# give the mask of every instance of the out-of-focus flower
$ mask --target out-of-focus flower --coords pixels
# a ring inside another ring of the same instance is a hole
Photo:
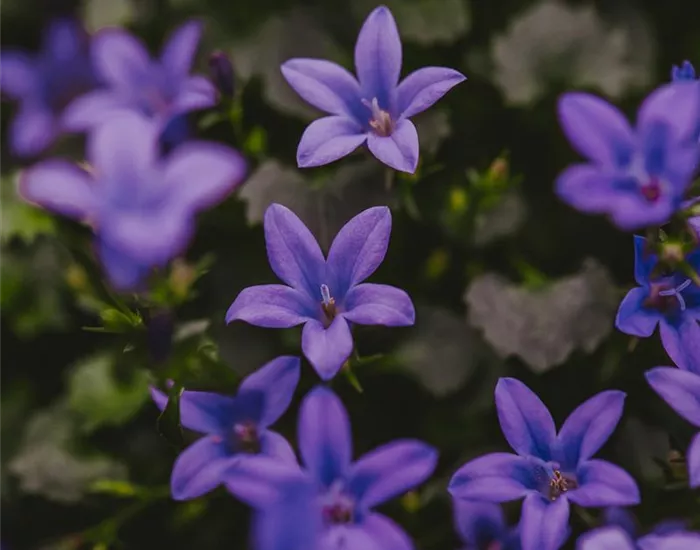
[[[212,490],[222,482],[222,471],[235,469],[238,463],[251,455],[261,454],[296,464],[296,458],[290,445],[281,435],[268,429],[288,408],[299,380],[300,372],[300,361],[298,357],[282,356],[271,361],[243,380],[235,397],[197,391],[183,391],[180,397],[180,421],[183,426],[206,435],[183,451],[174,463],[171,480],[172,498],[179,500],[195,498]],[[151,394],[160,411],[166,408],[168,400],[167,395],[152,387]]]
[[[640,501],[639,491],[633,478],[621,468],[606,461],[592,458],[612,434],[622,414],[625,396],[624,392],[611,390],[599,393],[578,407],[567,419],[557,434],[553,419],[542,401],[520,381],[512,378],[501,378],[496,386],[495,397],[500,424],[505,437],[517,454],[493,453],[472,460],[457,471],[450,482],[448,489],[454,498],[495,502],[504,502],[525,497],[519,528],[523,550],[558,550],[568,537],[569,501],[584,507],[622,506],[636,504]]]
[[[95,228],[98,253],[113,285],[120,289],[134,289],[153,267],[163,266],[186,247],[193,233],[195,213],[221,200],[241,182],[245,172],[245,161],[236,151],[218,144],[203,142],[190,142],[179,147],[164,161],[158,157],[158,129],[152,122],[133,112],[126,112],[95,129],[88,138],[87,158],[91,168],[89,172],[69,162],[55,159],[44,161],[25,171],[20,179],[20,193],[25,199],[58,213],[90,224]]]
[[[671,72],[672,81],[679,81],[696,80],[696,73],[693,65],[687,60],[685,60],[680,67],[676,65],[673,65]]]
[[[83,131],[98,125],[116,110],[130,109],[154,120],[162,131],[172,118],[180,114],[213,106],[216,102],[217,92],[211,82],[202,76],[191,76],[190,73],[201,34],[202,24],[198,21],[189,21],[174,31],[164,47],[159,58],[153,60],[142,42],[122,29],[110,28],[100,31],[94,36],[91,47],[92,58],[96,69],[107,85],[106,89],[97,90],[85,95],[71,105],[65,114],[65,123],[68,128],[77,131]]]
[[[562,200],[584,212],[609,215],[617,226],[626,231],[665,223],[681,206],[684,193],[691,182],[699,157],[696,137],[697,121],[700,116],[700,96],[696,83],[672,83],[659,88],[646,99],[639,109],[636,128],[632,129],[622,113],[604,100],[589,94],[575,92],[564,94],[559,101],[559,118],[564,132],[572,144],[589,162],[568,167],[558,178],[555,189]]]
[[[635,279],[639,287],[631,289],[620,304],[615,323],[618,330],[630,335],[642,338],[651,336],[658,325],[663,346],[668,354],[681,369],[700,372],[700,289],[686,274],[677,271],[661,276],[652,276],[658,264],[658,256],[648,250],[646,238],[634,236],[635,254]],[[696,272],[700,270],[700,248],[686,256],[686,261]]]
[[[217,88],[223,97],[231,98],[234,94],[234,73],[232,63],[230,57],[224,52],[219,50],[212,53],[209,59],[209,66],[211,78]]]
[[[473,501],[454,499],[454,519],[457,530],[464,544],[463,550],[521,550],[520,536],[517,527],[510,527],[506,524],[502,508],[499,504],[489,502]]]
[[[310,104],[331,115],[317,120],[309,125],[302,136],[297,152],[297,162],[300,167],[309,167],[327,164],[347,155],[366,142],[373,155],[390,167],[405,172],[414,173],[418,162],[419,146],[417,130],[409,118],[427,109],[453,87],[466,79],[460,72],[448,68],[426,67],[412,73],[399,83],[402,59],[402,46],[394,18],[388,8],[380,6],[368,16],[359,34],[355,49],[355,63],[358,79],[338,65],[327,60],[298,58],[287,61],[281,67],[282,73],[291,86]]]
[[[66,107],[80,95],[95,88],[99,84],[89,56],[89,37],[76,21],[69,19],[60,19],[52,22],[45,31],[42,49],[36,56],[19,50],[4,49],[0,54],[1,73],[0,86],[4,94],[20,102],[19,109],[10,126],[9,141],[12,152],[20,156],[34,156],[47,148],[64,128],[63,117]]]
[[[415,311],[410,297],[402,290],[391,286],[362,282],[374,272],[384,259],[389,242],[391,227],[391,215],[388,207],[373,207],[352,218],[339,232],[332,243],[326,260],[314,236],[294,213],[282,205],[274,204],[267,209],[264,220],[265,237],[269,262],[274,272],[286,285],[273,284],[248,287],[239,294],[226,314],[226,323],[242,320],[254,325],[270,328],[286,328],[304,324],[302,335],[302,351],[324,381],[332,379],[352,352],[353,344],[350,323],[371,325],[404,326],[412,325],[415,320]]]
[[[237,496],[260,510],[264,517],[283,518],[289,515],[297,519],[295,523],[285,522],[288,532],[277,528],[275,537],[258,528],[258,550],[276,550],[296,548],[339,550],[344,548],[409,550],[413,547],[404,531],[387,517],[374,512],[372,508],[420,484],[432,474],[437,462],[437,452],[433,447],[416,440],[400,440],[381,446],[352,463],[352,439],[349,419],[341,401],[329,388],[318,386],[306,396],[301,406],[298,427],[298,442],[305,469],[300,475],[288,466],[270,466],[270,461],[254,458],[246,461],[242,468],[233,468],[224,474],[225,484]],[[306,546],[289,546],[286,538],[297,539],[307,536]],[[280,498],[291,493],[290,486],[297,490],[296,497]]]

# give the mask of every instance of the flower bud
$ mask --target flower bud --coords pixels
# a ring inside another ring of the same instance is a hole
[[[232,63],[228,55],[221,50],[217,50],[210,55],[209,63],[210,74],[213,82],[223,97],[232,98],[234,94],[234,75]]]

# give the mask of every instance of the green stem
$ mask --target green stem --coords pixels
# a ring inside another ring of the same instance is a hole
[[[384,183],[386,192],[391,192],[395,176],[395,172],[393,169],[387,168],[385,171],[384,179]]]

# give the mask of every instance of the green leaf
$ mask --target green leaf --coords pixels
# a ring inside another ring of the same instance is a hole
[[[117,380],[114,372],[115,362],[114,358],[108,355],[96,355],[76,364],[71,371],[68,382],[68,397],[70,409],[79,414],[81,419],[81,428],[88,433],[103,425],[120,425],[136,414],[148,399],[149,374],[143,369],[134,369],[128,381]]]
[[[141,493],[141,488],[125,480],[105,479],[100,479],[95,481],[90,485],[89,490],[94,493],[107,494],[120,497],[132,497]]]
[[[53,234],[56,228],[54,218],[48,213],[22,200],[16,190],[19,171],[3,178],[1,182],[2,187],[0,191],[0,211],[2,215],[2,224],[0,230],[0,243],[6,244],[15,237],[26,243],[32,243],[38,236],[46,234]]]

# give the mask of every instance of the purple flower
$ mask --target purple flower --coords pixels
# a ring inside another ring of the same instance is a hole
[[[413,173],[418,163],[419,145],[416,128],[408,118],[427,109],[453,87],[467,78],[451,68],[429,67],[416,70],[399,83],[402,60],[402,46],[394,18],[387,7],[381,5],[368,16],[359,34],[355,48],[355,66],[358,79],[342,67],[326,60],[300,58],[288,60],[281,66],[282,73],[291,86],[310,104],[331,115],[317,120],[310,124],[302,136],[297,153],[297,162],[300,167],[309,167],[327,164],[350,153],[366,141],[369,149],[376,158],[396,170]]]
[[[260,510],[269,526],[273,522],[268,518],[284,518],[291,514],[295,519],[294,523],[286,522],[287,531],[278,528],[274,537],[256,530],[266,541],[257,543],[261,550],[302,548],[330,550],[352,549],[373,550],[412,550],[413,545],[401,528],[385,516],[374,512],[372,508],[418,485],[431,475],[437,463],[437,451],[430,446],[415,440],[399,440],[379,447],[352,463],[352,440],[347,412],[339,398],[328,388],[320,386],[308,393],[301,406],[298,429],[298,442],[305,469],[299,472],[288,466],[276,466],[265,460],[251,459],[240,469],[225,472],[227,487],[237,496]],[[309,538],[304,546],[288,546],[287,537],[297,539],[305,535],[298,530],[304,530]],[[295,487],[298,496],[293,497],[284,487]]]
[[[651,336],[658,324],[662,342],[668,354],[681,369],[700,371],[700,327],[697,322],[700,318],[700,289],[683,273],[675,271],[665,275],[652,276],[658,263],[657,255],[648,250],[646,238],[634,236],[635,254],[635,280],[640,286],[629,291],[620,305],[615,322],[617,328],[624,333],[642,338]],[[700,248],[685,258],[694,270],[700,269]]]
[[[0,54],[0,63],[2,67],[0,86],[6,95],[21,102],[17,113],[10,126],[10,146],[13,153],[20,156],[34,156],[47,148],[64,128],[63,121],[64,110],[75,98],[92,89],[98,84],[88,54],[88,36],[76,21],[69,19],[60,19],[52,22],[44,33],[42,50],[36,55],[17,50],[4,49]]]
[[[98,32],[93,38],[91,50],[94,65],[108,87],[85,95],[71,105],[65,114],[65,124],[74,131],[86,130],[102,122],[110,112],[126,108],[134,110],[155,121],[161,131],[175,115],[209,107],[215,104],[217,93],[212,83],[202,76],[190,76],[190,72],[202,30],[202,24],[198,21],[189,21],[177,29],[166,43],[158,59],[152,59],[143,43],[122,29],[110,28]]]
[[[454,514],[457,530],[464,544],[463,550],[521,550],[520,537],[517,527],[511,528],[507,526],[501,506],[490,502],[461,500],[453,499]]]
[[[670,367],[657,367],[645,373],[646,379],[653,389],[680,415],[696,427],[700,427],[700,369],[694,372]],[[686,455],[690,482],[690,487],[700,487],[700,432],[694,436]],[[695,361],[695,367],[700,367],[700,356]]]
[[[126,112],[95,129],[88,138],[87,158],[91,168],[88,172],[69,162],[55,159],[44,161],[25,171],[20,182],[20,193],[27,200],[63,215],[90,223],[95,229],[97,236],[97,251],[113,285],[120,289],[131,289],[139,285],[152,267],[162,266],[186,247],[193,232],[196,212],[218,202],[242,180],[245,172],[245,162],[235,151],[217,144],[202,142],[190,142],[177,148],[166,160],[158,158],[158,130],[153,124],[136,113]]]
[[[644,227],[663,224],[679,209],[685,192],[690,183],[698,160],[697,133],[697,122],[700,118],[700,95],[698,86],[695,82],[668,84],[656,90],[644,102],[639,110],[636,129],[632,129],[620,111],[602,99],[586,93],[566,93],[559,101],[559,118],[564,132],[572,144],[589,162],[568,167],[556,181],[557,192],[562,200],[584,212],[608,214],[616,225],[624,230],[634,230]]]
[[[689,81],[696,80],[696,73],[694,68],[692,64],[687,60],[685,60],[680,67],[673,64],[671,75],[672,81]]]
[[[235,397],[197,391],[183,391],[180,397],[180,412],[181,424],[187,428],[206,435],[183,451],[174,463],[171,480],[171,488],[173,499],[181,500],[196,498],[214,489],[221,483],[223,470],[236,469],[238,464],[251,455],[261,454],[296,464],[296,458],[290,445],[281,435],[268,429],[288,408],[299,380],[300,372],[300,361],[298,357],[282,356],[271,361],[243,380]],[[152,387],[151,394],[160,411],[164,410],[168,401],[168,396]]]
[[[374,272],[384,259],[387,250],[391,228],[391,214],[387,207],[374,207],[364,211],[349,221],[336,236],[325,260],[318,243],[300,219],[286,207],[273,203],[265,212],[264,227],[269,262],[274,272],[286,285],[273,284],[248,287],[239,294],[226,314],[226,323],[242,320],[254,325],[271,328],[286,328],[303,324],[302,341],[303,352],[323,380],[330,380],[335,375],[352,352],[353,346],[350,323],[370,325],[405,326],[414,324],[415,312],[411,299],[403,290],[390,286],[362,282]]]
[[[505,437],[517,454],[503,453],[492,453],[470,461],[457,471],[450,482],[448,489],[452,496],[459,499],[505,502],[525,497],[519,528],[523,550],[556,550],[562,546],[568,536],[569,501],[584,507],[637,504],[640,498],[636,483],[629,474],[617,466],[592,457],[608,439],[618,423],[623,411],[625,393],[618,391],[601,392],[578,407],[567,419],[557,434],[552,416],[540,399],[520,381],[512,378],[501,378],[496,386],[495,397],[500,424]]]
[[[641,537],[637,537],[635,522],[633,516],[624,510],[615,508],[606,510],[606,526],[590,531],[579,538],[577,542],[577,550],[683,550],[693,548],[700,542],[700,534],[686,531],[683,522],[669,521],[657,525],[651,533]]]

